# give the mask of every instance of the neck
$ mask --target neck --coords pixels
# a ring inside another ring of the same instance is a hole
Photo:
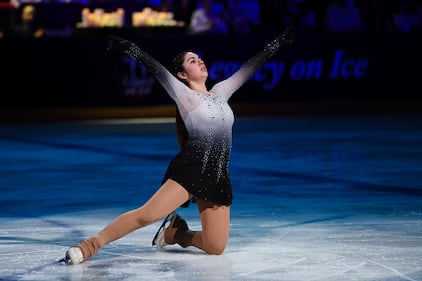
[[[209,95],[209,92],[207,88],[206,87],[205,83],[199,83],[201,84],[195,83],[190,83],[190,88],[193,90],[201,92],[205,94]]]

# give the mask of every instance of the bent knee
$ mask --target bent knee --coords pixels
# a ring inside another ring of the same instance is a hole
[[[220,255],[224,253],[226,247],[226,243],[210,243],[209,245],[208,243],[204,249],[204,250],[207,254],[214,255]]]
[[[223,248],[216,248],[206,249],[206,253],[212,255],[222,255],[224,253],[225,247],[221,247]]]

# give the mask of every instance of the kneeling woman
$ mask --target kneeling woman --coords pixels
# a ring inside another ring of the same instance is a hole
[[[160,247],[170,244],[178,244],[183,247],[194,246],[209,254],[218,255],[224,253],[229,237],[230,215],[230,206],[232,202],[232,192],[228,168],[232,143],[232,131],[234,117],[228,101],[235,91],[245,83],[258,68],[278,50],[281,45],[292,43],[291,28],[287,28],[282,34],[266,45],[264,49],[243,64],[241,68],[230,77],[216,84],[209,91],[206,86],[208,75],[207,68],[202,59],[195,52],[187,51],[180,53],[173,61],[172,73],[132,42],[118,37],[110,37],[109,49],[126,54],[145,66],[159,81],[176,104],[178,112],[186,129],[188,138],[186,142],[181,142],[181,149],[168,166],[161,186],[153,196],[142,206],[122,214],[114,220],[96,235],[68,249],[63,260],[66,264],[78,264],[88,259],[105,245],[124,236],[133,231],[153,223],[162,218],[167,217],[153,239],[153,245]],[[191,231],[185,221],[175,213],[176,209],[189,203],[192,199],[196,201],[200,215],[202,231]]]

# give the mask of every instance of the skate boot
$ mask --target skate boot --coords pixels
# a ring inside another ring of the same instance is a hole
[[[73,246],[67,250],[65,256],[60,262],[62,262],[68,265],[74,265],[79,264],[88,259],[96,253],[101,247],[101,246],[98,241],[95,237],[92,237],[88,239],[74,246]]]
[[[162,248],[167,245],[168,245],[165,241],[164,237],[164,233],[166,229],[170,223],[175,213],[170,213],[172,214],[167,215],[162,224],[161,224],[152,241],[152,246],[157,246],[158,248]]]
[[[175,213],[171,213],[171,214],[167,216],[155,235],[152,242],[152,246],[157,246],[158,248],[162,248],[167,245],[172,245],[177,243],[184,248],[192,245],[192,240],[193,236],[196,232],[189,230],[188,226],[185,220]]]

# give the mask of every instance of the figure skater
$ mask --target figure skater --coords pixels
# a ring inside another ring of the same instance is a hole
[[[247,81],[255,71],[283,45],[292,43],[294,34],[289,26],[284,32],[266,45],[264,49],[243,64],[241,68],[230,77],[216,84],[209,91],[206,86],[208,75],[207,68],[203,61],[195,52],[185,51],[177,55],[172,62],[172,73],[152,57],[130,41],[110,35],[108,50],[121,52],[131,57],[148,69],[162,85],[177,106],[179,133],[185,129],[185,134],[179,134],[180,151],[170,163],[165,173],[161,186],[151,198],[139,208],[124,213],[116,218],[96,235],[68,249],[62,262],[74,265],[86,261],[105,245],[122,237],[133,231],[151,224],[160,219],[165,218],[152,241],[152,245],[161,248],[167,245],[177,244],[184,248],[192,245],[210,255],[219,255],[224,252],[229,238],[230,214],[230,206],[232,202],[232,191],[228,168],[232,144],[232,128],[234,121],[234,116],[228,102],[233,93]],[[196,202],[199,211],[202,228],[200,231],[192,231],[183,218],[174,211],[180,207],[186,207],[192,201]]]

